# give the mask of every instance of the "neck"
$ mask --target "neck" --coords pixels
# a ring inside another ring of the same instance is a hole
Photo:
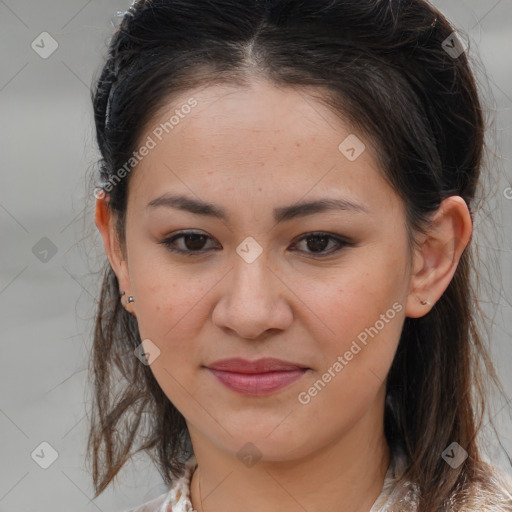
[[[191,482],[191,500],[196,512],[238,512],[242,509],[248,512],[264,511],[269,512],[280,512],[284,509],[293,512],[337,510],[342,502],[344,512],[368,512],[381,492],[390,460],[389,449],[384,435],[382,417],[372,411],[364,417],[350,430],[329,443],[302,457],[276,461],[264,456],[254,465],[247,467],[234,455],[219,448],[189,424],[189,429],[198,465]]]

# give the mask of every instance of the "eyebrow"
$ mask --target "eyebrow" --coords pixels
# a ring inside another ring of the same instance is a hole
[[[276,223],[327,211],[338,210],[369,214],[369,211],[362,205],[346,199],[325,198],[321,198],[313,201],[296,203],[288,206],[279,207],[274,209],[274,219]],[[181,195],[173,195],[165,194],[154,199],[147,204],[146,208],[166,207],[179,209],[199,215],[207,216],[223,220],[228,222],[228,215],[222,208],[213,204]]]

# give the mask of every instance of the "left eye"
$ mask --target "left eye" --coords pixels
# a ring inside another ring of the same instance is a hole
[[[304,241],[306,242],[306,246],[312,251],[311,254],[315,257],[321,257],[330,255],[339,251],[345,246],[352,245],[347,241],[326,233],[320,232],[318,233],[311,233],[304,236],[299,239],[299,242]],[[329,244],[330,241],[333,241],[335,245],[334,248],[327,252],[323,252]],[[321,256],[314,256],[319,252]]]
[[[212,238],[205,234],[189,231],[184,231],[168,237],[159,243],[164,245],[168,250],[189,256],[198,256],[212,249],[205,249],[204,245],[207,240]],[[321,232],[314,233],[309,233],[302,237],[292,244],[292,247],[296,247],[299,242],[306,241],[306,246],[311,252],[307,253],[315,257],[321,257],[329,255],[339,251],[345,246],[353,245],[345,240],[327,233]],[[323,252],[333,240],[336,246],[328,252]],[[176,240],[182,241],[183,243],[181,248],[176,247]]]

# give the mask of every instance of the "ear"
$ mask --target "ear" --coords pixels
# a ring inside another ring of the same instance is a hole
[[[97,198],[95,214],[95,223],[102,236],[105,252],[116,275],[121,290],[126,291],[128,296],[131,288],[127,263],[125,254],[120,244],[115,227],[116,217],[108,206],[108,195],[103,193],[101,198]]]
[[[420,237],[419,244],[414,253],[409,291],[405,311],[406,316],[412,318],[421,317],[428,313],[447,288],[455,272],[462,253],[471,239],[473,225],[470,213],[463,198],[459,196],[450,196],[443,201],[432,219],[432,223],[427,232]],[[424,305],[420,301],[427,301],[432,303]]]

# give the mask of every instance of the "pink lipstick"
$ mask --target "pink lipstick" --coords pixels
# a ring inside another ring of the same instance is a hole
[[[283,388],[302,377],[308,368],[302,365],[273,358],[264,358],[254,361],[250,361],[239,358],[231,358],[218,361],[207,366],[211,373],[223,384],[230,389],[237,392],[248,395],[259,396],[274,392]]]

